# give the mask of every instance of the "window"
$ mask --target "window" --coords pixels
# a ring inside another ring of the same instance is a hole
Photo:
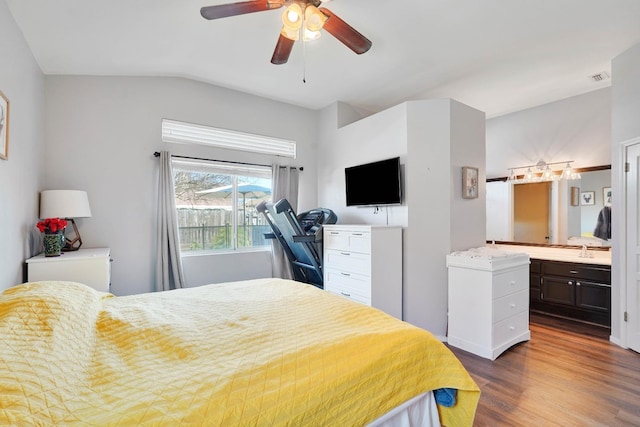
[[[279,138],[253,134],[224,129],[181,122],[173,120],[162,119],[162,139],[164,142],[208,145],[220,148],[237,150],[295,158],[296,156],[296,142]]]
[[[262,200],[271,200],[271,167],[250,166],[239,164],[180,159],[172,159],[174,177],[175,195],[181,252],[206,251],[221,251],[240,250],[266,246],[270,243],[266,241],[263,234],[272,231],[264,218],[254,209]]]

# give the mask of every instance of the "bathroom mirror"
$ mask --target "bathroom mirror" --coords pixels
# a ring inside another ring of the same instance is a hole
[[[542,182],[524,182],[520,180],[514,182],[503,179],[487,180],[487,241],[506,242],[540,245],[574,246],[607,247],[611,246],[610,237],[605,239],[594,236],[599,217],[611,220],[602,209],[611,204],[611,165],[577,169],[582,177],[575,180],[557,180]]]

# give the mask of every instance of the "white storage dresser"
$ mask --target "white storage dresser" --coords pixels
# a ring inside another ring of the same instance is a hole
[[[398,319],[402,319],[402,227],[355,225],[325,225],[323,229],[323,245],[324,249],[323,262],[324,286],[325,290],[382,310]]]
[[[493,360],[514,344],[530,339],[529,322],[529,254],[502,251],[490,248],[477,248],[462,252],[455,252],[447,256],[448,277],[448,343],[453,346],[486,358]]]
[[[77,282],[85,284],[99,291],[105,292],[109,292],[110,286],[110,248],[93,248],[91,249],[80,249],[76,251],[63,252],[62,255],[55,257],[45,257],[44,254],[40,254],[27,260],[28,270],[28,282],[57,280]]]

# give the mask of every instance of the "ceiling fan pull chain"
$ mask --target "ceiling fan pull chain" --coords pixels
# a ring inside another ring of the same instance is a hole
[[[303,77],[302,81],[306,84],[306,42],[304,39],[304,26],[305,28],[304,22],[301,28],[301,35],[300,40],[302,41],[303,57]]]

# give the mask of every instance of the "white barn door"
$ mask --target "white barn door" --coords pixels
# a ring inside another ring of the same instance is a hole
[[[640,144],[635,144],[627,147],[626,152],[626,160],[629,169],[626,175],[625,197],[626,215],[626,274],[627,300],[627,343],[628,347],[640,353],[640,212],[639,208],[640,200]]]

